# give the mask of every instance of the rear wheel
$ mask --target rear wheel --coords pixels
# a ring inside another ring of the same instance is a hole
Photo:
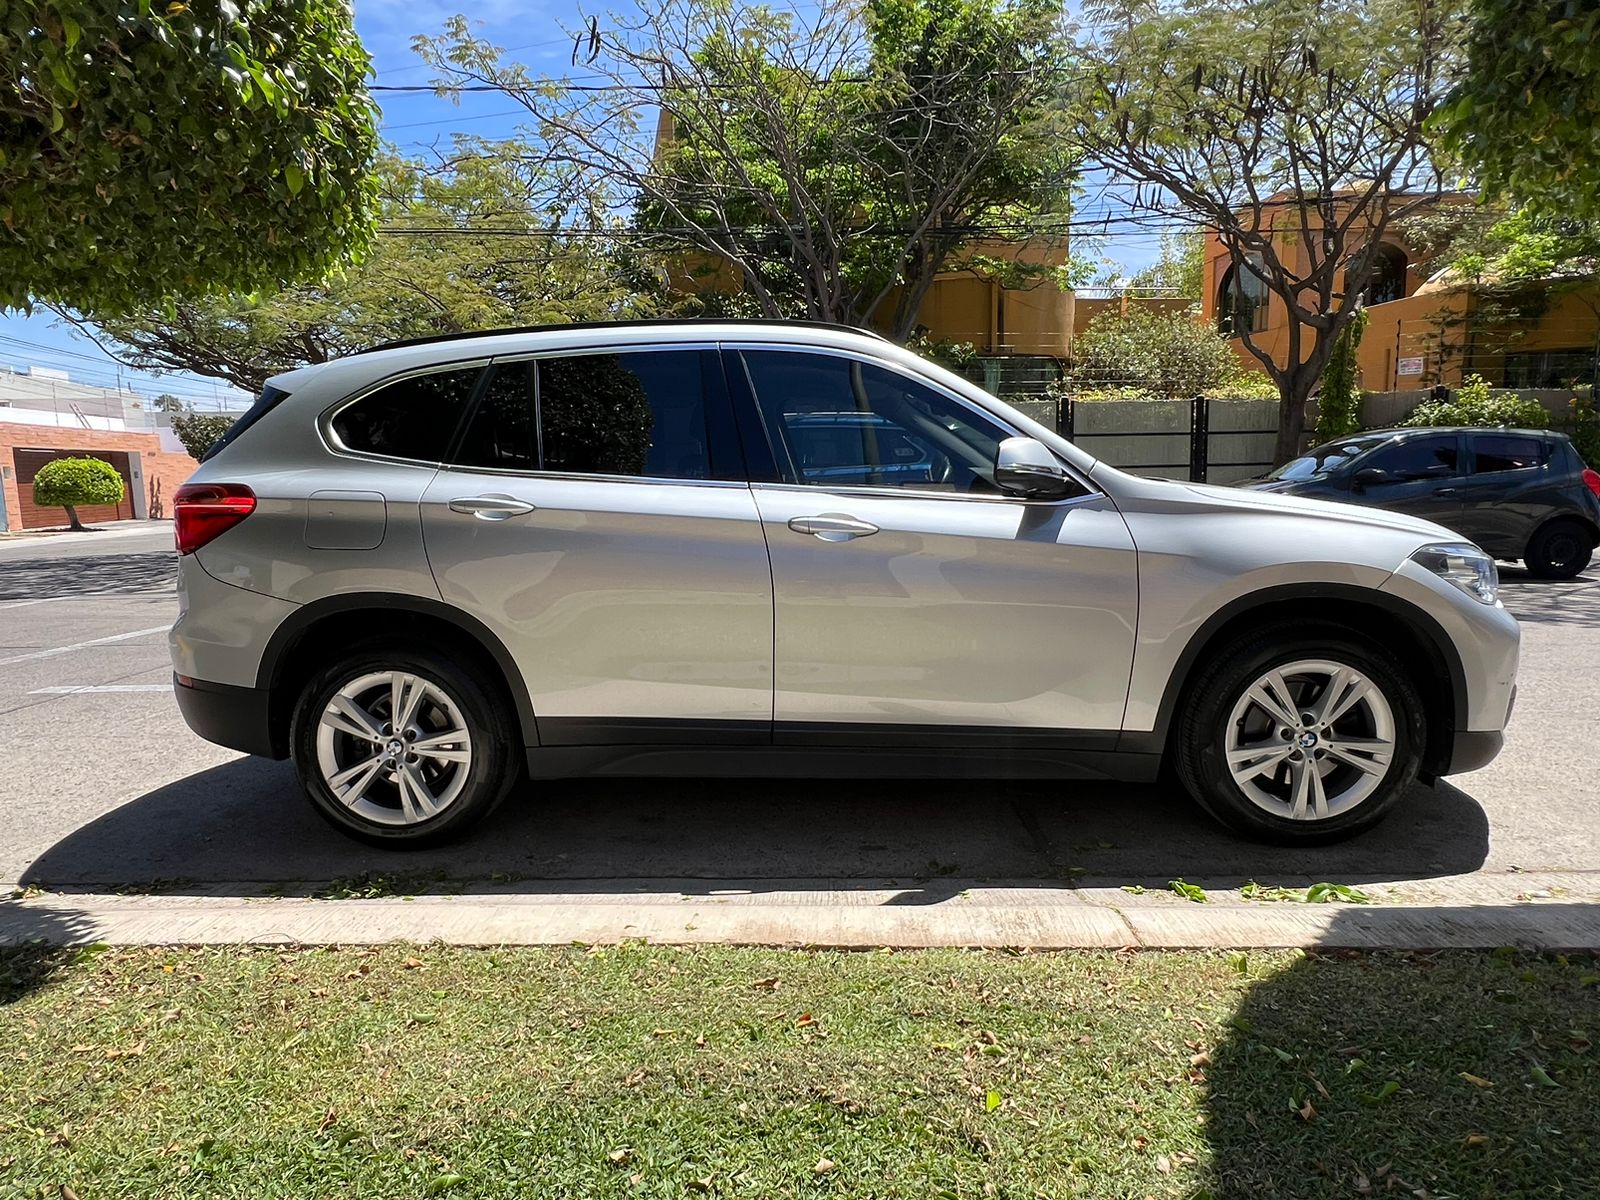
[[[429,654],[377,649],[358,653],[319,674],[306,687],[294,715],[291,735],[296,771],[316,811],[341,831],[376,845],[417,846],[444,841],[486,815],[504,796],[518,776],[514,727],[498,702],[495,689],[470,668]]]
[[[1261,839],[1289,845],[1340,840],[1377,824],[1416,778],[1425,737],[1422,700],[1402,668],[1385,650],[1340,627],[1321,634],[1282,627],[1243,638],[1218,652],[1196,680],[1177,730],[1177,767],[1185,785],[1206,809],[1230,827]]]
[[[1536,530],[1524,554],[1524,564],[1532,575],[1548,579],[1568,579],[1574,577],[1588,566],[1592,555],[1592,543],[1587,529],[1578,522],[1569,520],[1553,520]]]

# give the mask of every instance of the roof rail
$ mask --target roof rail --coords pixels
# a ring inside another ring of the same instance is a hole
[[[885,341],[889,340],[877,331],[839,323],[805,320],[730,318],[705,318],[638,319],[578,322],[476,330],[384,342],[350,352],[356,354],[462,340],[516,334],[592,329],[681,327],[708,324],[804,328],[854,333]]]

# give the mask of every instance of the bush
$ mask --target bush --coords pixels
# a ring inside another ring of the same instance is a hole
[[[1512,392],[1494,392],[1480,375],[1472,375],[1451,400],[1423,402],[1400,423],[1401,427],[1460,426],[1505,426],[1540,429],[1548,428],[1551,424],[1550,416],[1539,402]]]
[[[77,505],[103,505],[120,503],[125,494],[122,478],[109,463],[93,458],[65,458],[46,463],[37,473],[34,480],[34,502],[39,505],[64,507],[73,530],[83,530],[76,511]]]
[[[1199,393],[1216,392],[1240,374],[1238,360],[1228,340],[1200,323],[1189,313],[1168,313],[1132,308],[1126,314],[1106,313],[1094,319],[1074,342],[1069,379],[1073,392],[1114,390],[1138,393],[1140,398],[1189,398]]]
[[[234,423],[235,417],[229,415],[197,413],[186,413],[173,415],[172,424],[174,432],[190,455],[198,461],[202,456]]]
[[[1571,438],[1580,456],[1586,465],[1600,469],[1600,412],[1597,412],[1592,388],[1581,388],[1570,402],[1571,420],[1564,428]]]

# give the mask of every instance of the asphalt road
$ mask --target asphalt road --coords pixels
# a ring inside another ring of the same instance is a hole
[[[528,892],[677,890],[687,881],[737,881],[746,888],[794,889],[800,880],[878,886],[889,880],[924,879],[921,901],[969,880],[1043,880],[1159,886],[1178,876],[1214,884],[1409,881],[1448,875],[1556,870],[1600,873],[1600,716],[1600,571],[1566,584],[1541,583],[1505,568],[1505,596],[1525,629],[1520,697],[1505,753],[1487,769],[1415,792],[1381,828],[1339,846],[1291,852],[1242,842],[1212,824],[1172,787],[953,781],[934,783],[567,782],[523,790],[461,844],[402,855],[363,847],[331,831],[309,811],[287,764],[246,758],[201,741],[186,729],[170,695],[165,630],[176,613],[168,526],[49,540],[0,541],[0,883],[29,882],[53,890],[258,891],[280,882],[321,884],[374,872],[513,885]]]

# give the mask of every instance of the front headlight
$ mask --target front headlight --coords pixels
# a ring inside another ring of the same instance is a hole
[[[1413,553],[1411,559],[1454,585],[1476,600],[1488,605],[1496,604],[1498,597],[1498,575],[1494,560],[1477,547],[1469,543],[1441,543],[1424,546]]]

